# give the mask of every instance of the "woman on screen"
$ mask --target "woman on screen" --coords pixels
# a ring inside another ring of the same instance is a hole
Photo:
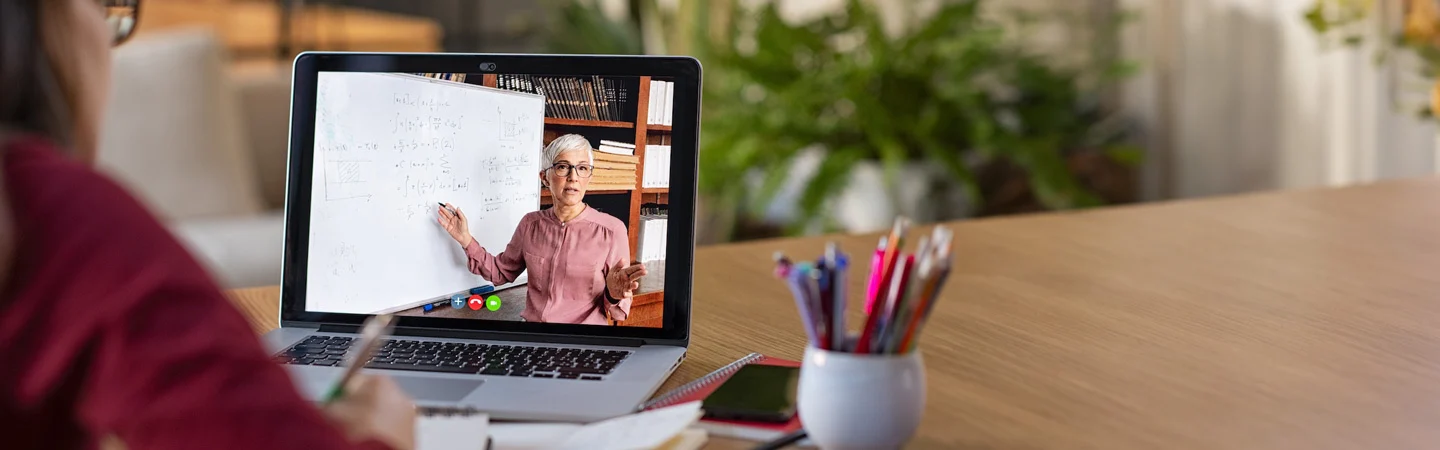
[[[554,207],[527,214],[522,218],[506,248],[497,255],[492,255],[472,238],[464,212],[450,203],[439,208],[439,223],[466,252],[470,271],[498,285],[511,282],[528,268],[527,301],[521,317],[526,321],[579,324],[609,324],[609,320],[622,321],[628,317],[634,290],[639,288],[639,279],[647,273],[642,264],[631,265],[627,229],[619,219],[591,208],[583,202],[590,178],[594,172],[592,147],[583,135],[569,134],[557,138],[544,148],[540,178],[551,195]]]

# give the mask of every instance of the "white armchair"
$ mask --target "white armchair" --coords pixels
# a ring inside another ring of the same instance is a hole
[[[112,94],[99,149],[99,167],[128,187],[157,214],[226,288],[279,284],[280,280],[289,107],[289,67],[230,69],[221,41],[205,29],[146,34],[115,50]]]

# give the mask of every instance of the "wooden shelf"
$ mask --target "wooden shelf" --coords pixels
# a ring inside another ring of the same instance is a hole
[[[642,188],[642,193],[649,194],[669,194],[669,188]]]
[[[650,131],[664,132],[668,132],[672,131],[672,126],[658,125],[647,125],[647,130]]]
[[[590,190],[586,191],[586,195],[595,195],[618,194],[627,194],[631,193],[631,190],[615,189],[606,189],[602,190]],[[543,198],[551,197],[550,192],[547,190],[542,189],[541,196]]]
[[[543,120],[546,125],[576,126],[614,128],[634,128],[634,122],[599,121],[555,118],[547,117]]]
[[[663,291],[654,291],[656,292],[639,293],[635,294],[631,305],[642,305],[654,303],[658,303],[663,301],[664,293]]]

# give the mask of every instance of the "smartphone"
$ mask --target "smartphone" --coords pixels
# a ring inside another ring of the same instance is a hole
[[[796,412],[796,397],[799,369],[794,367],[751,364],[742,367],[718,388],[703,400],[702,407],[707,418],[726,420],[765,422],[788,422]]]

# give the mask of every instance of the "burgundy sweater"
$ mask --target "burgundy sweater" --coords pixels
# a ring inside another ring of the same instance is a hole
[[[150,213],[117,184],[88,167],[64,157],[46,141],[20,137],[1,149],[5,185],[18,238],[14,268],[0,294],[0,433],[6,449],[91,449],[108,436],[120,439],[129,450],[190,449],[385,449],[379,442],[351,443],[312,404],[301,398],[282,368],[270,362],[256,335],[207,274]]]

